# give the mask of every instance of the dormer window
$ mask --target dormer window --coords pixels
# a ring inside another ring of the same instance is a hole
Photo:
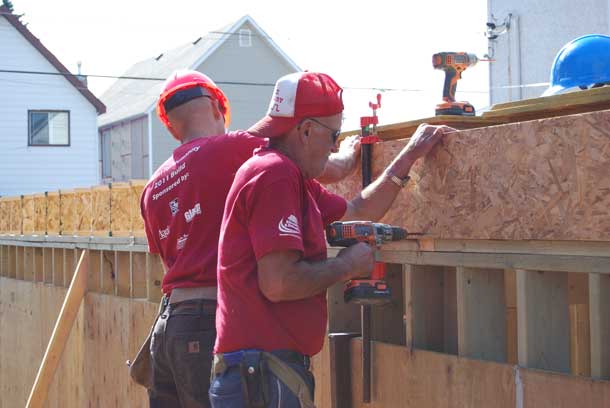
[[[251,38],[251,30],[247,29],[240,29],[239,32],[239,43],[240,47],[251,47],[252,43]]]

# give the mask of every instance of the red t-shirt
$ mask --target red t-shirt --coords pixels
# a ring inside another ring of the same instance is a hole
[[[198,138],[175,149],[172,156],[157,170],[144,188],[141,198],[141,210],[145,223],[145,227],[150,253],[160,253],[167,271],[163,280],[163,293],[170,294],[173,288],[182,287],[216,286],[216,271],[218,240],[224,204],[235,174],[241,165],[252,156],[254,149],[263,145],[265,140],[250,135],[245,132],[238,131],[219,136]]]
[[[273,149],[259,149],[238,171],[226,201],[219,245],[218,274],[218,303],[216,323],[217,333],[215,352],[222,353],[244,349],[279,350],[291,350],[312,356],[321,350],[325,336],[327,319],[326,292],[306,299],[273,303],[264,296],[258,285],[257,260],[271,252],[287,250],[297,250],[303,253],[303,259],[310,261],[319,261],[327,258],[324,230],[325,225],[341,218],[348,207],[344,199],[327,191],[316,180],[305,180],[299,169],[291,160]]]

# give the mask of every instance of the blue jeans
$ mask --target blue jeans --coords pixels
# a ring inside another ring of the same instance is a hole
[[[244,400],[242,388],[242,384],[239,364],[229,368],[224,372],[212,379],[209,392],[210,400],[212,408],[249,408],[248,402]],[[267,376],[268,380],[269,398],[269,402],[266,407],[269,408],[301,408],[300,402],[284,383],[269,370]],[[292,368],[303,378],[311,391],[312,399],[313,399],[315,384],[313,375],[303,364],[286,363]]]

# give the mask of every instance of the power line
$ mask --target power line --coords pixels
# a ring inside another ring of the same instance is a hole
[[[69,77],[67,76],[113,79],[139,80],[148,81],[165,81],[167,78],[137,76],[130,76],[124,75],[120,76],[93,74],[86,74],[76,75],[69,72],[28,71],[26,70],[14,70],[0,69],[0,73],[8,73],[30,75],[35,75],[58,76]],[[431,91],[426,89],[406,88],[376,87],[353,87],[347,86],[343,89],[352,90],[377,91],[382,92],[424,92]],[[249,86],[270,87],[274,87],[276,83],[238,81],[215,81],[216,84],[223,85]],[[460,92],[467,93],[480,93],[484,94],[488,91],[472,91],[460,90]]]

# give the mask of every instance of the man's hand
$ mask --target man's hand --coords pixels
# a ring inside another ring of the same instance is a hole
[[[343,154],[349,156],[354,160],[356,159],[359,153],[361,148],[360,139],[359,135],[351,135],[342,140],[339,147],[339,152],[336,154]]]
[[[355,245],[343,249],[338,253],[337,257],[346,263],[348,267],[345,280],[355,279],[354,278],[370,276],[374,267],[374,252],[370,245],[360,242]]]
[[[411,167],[417,159],[423,157],[429,153],[436,144],[440,142],[444,135],[449,133],[457,131],[450,127],[444,125],[436,126],[425,124],[421,124],[411,137],[408,143],[396,157],[392,163],[386,168],[394,174],[402,178],[408,174]]]

